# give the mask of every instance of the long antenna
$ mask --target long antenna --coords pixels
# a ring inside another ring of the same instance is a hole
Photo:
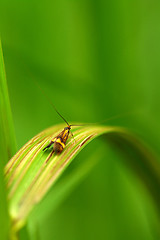
[[[35,84],[38,86],[41,91],[45,96],[48,100],[51,105],[57,113],[67,124],[67,125],[71,127],[72,126],[83,126],[90,125],[94,125],[105,122],[111,120],[119,118],[125,116],[123,115],[127,115],[130,113],[128,112],[121,114],[119,114],[103,120],[101,121],[96,122],[92,123],[88,123],[80,125],[70,125],[60,113],[59,113],[51,100],[44,90],[40,87],[38,83],[34,80]]]
[[[53,103],[49,97],[46,93],[39,85],[35,80],[33,80],[34,82],[45,96],[48,100],[51,105],[60,117],[66,122],[69,127],[70,125],[65,119],[57,110]]]
[[[131,114],[131,112],[126,112],[121,114],[120,114],[104,119],[104,120],[92,123],[88,123],[81,125],[69,125],[72,126],[82,126],[93,125],[105,122],[111,120],[116,119],[122,117],[124,117],[126,115]]]
[[[70,125],[66,120],[58,111],[54,105],[52,101],[46,93],[40,86],[34,78],[31,72],[31,71],[27,71],[32,79],[35,85],[37,85],[40,90],[42,93],[47,99],[53,108],[61,118],[65,121],[68,126],[70,126]],[[28,70],[28,68],[26,69]]]
[[[72,126],[84,126],[93,125],[105,122],[111,120],[119,118],[129,114],[133,113],[133,111],[131,112],[127,112],[113,116],[104,120],[92,123],[88,123],[80,125],[70,125],[67,121],[58,111],[52,101],[46,93],[35,80],[30,71],[29,74],[34,82],[38,87],[43,94],[47,99],[53,108],[61,118],[65,121],[67,125],[71,127]]]

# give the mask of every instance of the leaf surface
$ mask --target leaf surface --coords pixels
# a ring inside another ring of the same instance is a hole
[[[159,200],[160,178],[160,166],[157,160],[143,144],[135,136],[124,129],[116,127],[103,126],[73,127],[72,131],[75,138],[69,137],[66,147],[60,155],[53,153],[52,149],[44,152],[43,149],[48,143],[62,131],[64,125],[57,125],[46,130],[37,135],[21,148],[9,162],[5,169],[6,180],[9,192],[8,194],[9,200],[9,210],[12,218],[20,227],[24,222],[33,208],[41,201],[51,187],[75,157],[87,144],[98,136],[103,135],[103,140],[108,142],[114,145],[115,149],[120,149],[125,155],[128,164],[142,180],[152,195],[157,204]]]

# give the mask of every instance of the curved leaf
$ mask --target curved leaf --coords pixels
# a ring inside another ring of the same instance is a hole
[[[50,188],[56,181],[58,178],[79,152],[92,140],[101,135],[108,141],[122,151],[127,157],[127,162],[132,169],[137,173],[144,182],[146,186],[149,190],[158,206],[158,203],[160,199],[159,191],[160,187],[160,165],[151,152],[132,134],[123,128],[104,126],[93,126],[73,127],[74,138],[70,137],[65,148],[62,153],[58,155],[48,150],[44,152],[42,150],[49,142],[53,138],[63,129],[64,125],[57,125],[46,130],[37,135],[21,148],[14,157],[10,160],[5,169],[6,182],[8,187],[9,208],[10,214],[16,225],[20,227],[26,219],[35,205],[40,202]]]

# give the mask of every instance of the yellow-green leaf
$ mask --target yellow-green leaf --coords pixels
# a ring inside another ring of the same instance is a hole
[[[71,136],[68,140],[66,147],[61,154],[58,155],[48,150],[44,152],[43,149],[50,141],[53,138],[63,129],[64,125],[57,125],[46,130],[37,135],[21,148],[11,160],[10,160],[5,169],[6,184],[8,188],[9,208],[10,215],[14,221],[16,228],[20,227],[24,223],[32,209],[40,202],[54,183],[76,156],[87,144],[98,136],[103,135],[103,140],[114,145],[115,149],[119,149],[124,153],[126,161],[131,169],[141,178],[153,197],[157,206],[160,199],[159,188],[160,190],[160,164],[154,156],[144,145],[140,140],[126,130],[122,128],[106,126],[93,126],[73,127],[74,140]]]

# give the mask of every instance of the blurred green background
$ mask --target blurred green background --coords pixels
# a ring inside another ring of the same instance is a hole
[[[70,0],[48,1],[34,0],[22,1],[0,0],[0,27],[9,92],[15,127],[18,149],[41,130],[62,121],[52,108],[33,81],[34,78],[50,97],[57,108],[68,121],[87,122],[95,122],[115,115],[122,114],[121,118],[110,121],[107,124],[127,127],[144,139],[155,152],[160,155],[159,141],[160,127],[160,113],[159,109],[160,99],[160,1],[152,0],[91,1],[87,0],[76,1]],[[158,230],[158,220],[156,210],[150,197],[139,180],[121,162],[121,156],[111,149],[98,141],[97,145],[101,147],[102,160],[83,182],[77,186],[56,210],[51,212],[45,219],[37,218],[36,227],[39,232],[40,239],[79,239],[103,239],[116,240],[125,239],[148,240],[159,239]],[[79,157],[84,158],[86,154],[87,148]],[[95,145],[91,145],[90,152],[94,151]]]

